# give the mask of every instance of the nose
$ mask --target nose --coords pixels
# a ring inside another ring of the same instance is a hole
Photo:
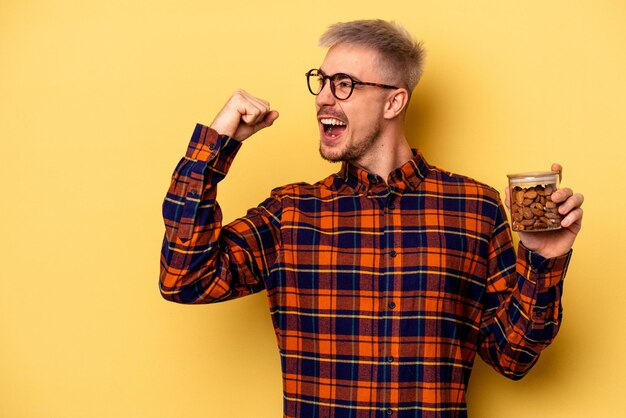
[[[337,99],[334,96],[331,91],[330,84],[330,80],[327,80],[322,89],[316,97],[316,106],[319,108],[323,106],[330,106],[334,105]]]

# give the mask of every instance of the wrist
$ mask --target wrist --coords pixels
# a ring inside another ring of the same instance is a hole
[[[520,240],[520,245],[527,250],[540,256],[546,259],[557,258],[565,255],[569,253],[572,249],[563,249],[551,247],[535,247],[527,244],[522,240]]]

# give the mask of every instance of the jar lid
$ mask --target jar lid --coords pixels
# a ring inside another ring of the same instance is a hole
[[[532,172],[512,174],[508,174],[507,176],[511,181],[512,183],[535,182],[541,183],[542,182],[556,182],[556,179],[561,177],[561,173],[552,171],[535,171],[537,172]]]

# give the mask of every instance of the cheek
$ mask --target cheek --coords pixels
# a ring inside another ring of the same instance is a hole
[[[383,114],[380,106],[378,106],[375,104],[371,104],[366,106],[362,106],[357,109],[351,109],[351,111],[348,115],[350,118],[350,123],[362,129],[366,129],[369,127],[376,126],[381,118]]]

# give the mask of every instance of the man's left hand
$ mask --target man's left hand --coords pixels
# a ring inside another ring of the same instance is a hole
[[[572,247],[577,235],[581,228],[583,213],[581,206],[584,200],[584,196],[579,193],[575,193],[569,188],[562,188],[554,192],[551,197],[553,201],[559,205],[558,210],[563,218],[561,222],[562,228],[557,230],[541,232],[518,232],[520,239],[524,246],[530,250],[538,253],[546,258],[556,257],[567,253]],[[510,211],[510,191],[508,186],[505,191],[506,198],[505,201]],[[562,172],[562,166],[556,163],[552,165],[551,170],[555,172]]]

